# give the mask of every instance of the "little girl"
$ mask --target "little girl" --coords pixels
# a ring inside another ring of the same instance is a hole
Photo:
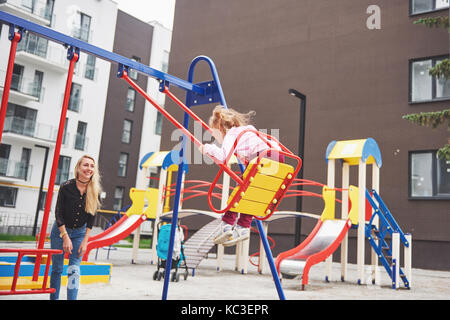
[[[212,115],[209,120],[209,125],[212,130],[212,135],[221,146],[219,147],[214,144],[205,144],[199,148],[201,153],[210,155],[221,161],[224,161],[232,148],[239,134],[246,130],[251,129],[256,130],[255,126],[249,125],[251,117],[255,115],[254,111],[244,114],[238,112],[232,109],[228,109],[218,104],[215,108]],[[237,222],[236,226],[234,226],[237,216],[235,212],[227,211],[222,217],[221,227],[219,232],[214,239],[215,244],[222,244],[225,246],[230,246],[238,242],[249,238],[251,224],[253,216],[241,213]],[[252,132],[247,132],[241,136],[234,151],[239,157],[249,161],[257,157],[259,153],[269,148],[266,142]],[[271,141],[271,144],[278,150],[282,150],[275,142]],[[269,156],[279,156],[267,154]]]

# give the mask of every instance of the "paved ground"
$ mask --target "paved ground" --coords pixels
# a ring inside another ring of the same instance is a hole
[[[382,285],[356,285],[356,265],[349,265],[349,279],[345,282],[338,281],[339,277],[339,266],[336,262],[333,266],[333,280],[327,284],[324,280],[324,265],[320,264],[312,268],[310,272],[310,283],[305,291],[300,290],[300,283],[298,279],[290,280],[284,279],[282,284],[284,293],[288,300],[450,300],[450,272],[413,269],[412,290],[391,290],[390,285],[390,280],[382,269]],[[225,256],[223,271],[217,273],[215,255],[210,255],[208,259],[203,260],[196,271],[195,276],[178,282],[170,282],[168,293],[168,300],[278,300],[278,295],[271,274],[260,275],[254,266],[249,264],[248,274],[242,275],[234,270],[234,256],[230,255]],[[162,299],[163,281],[156,281],[152,279],[156,266],[150,264],[150,249],[140,249],[136,264],[131,264],[131,249],[121,248],[110,252],[110,258],[107,260],[107,251],[100,249],[97,262],[105,262],[113,264],[111,281],[107,284],[98,284],[82,285],[79,294],[79,300],[158,300]],[[1,296],[0,300],[33,300],[48,299],[48,295],[21,295],[17,296]],[[33,247],[35,243],[20,243],[0,242],[0,247]],[[61,289],[61,298],[65,300],[65,288]],[[96,253],[92,252],[90,262]]]

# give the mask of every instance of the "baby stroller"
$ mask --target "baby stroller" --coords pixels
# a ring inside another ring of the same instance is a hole
[[[160,222],[158,225],[158,242],[156,247],[157,251],[158,261],[157,269],[153,275],[153,279],[158,281],[165,277],[165,272],[167,257],[169,249],[170,234],[171,230],[171,225],[170,223],[162,225],[162,227]],[[178,225],[176,229],[175,234],[173,252],[172,259],[171,270],[175,269],[171,276],[170,280],[178,282],[180,277],[178,270],[181,267],[185,269],[184,274],[184,280],[186,280],[188,276],[188,270],[184,253],[184,244],[183,246],[184,235],[181,227]]]

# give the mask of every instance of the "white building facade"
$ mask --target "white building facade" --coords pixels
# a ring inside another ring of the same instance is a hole
[[[12,82],[0,151],[0,220],[1,233],[6,233],[5,228],[12,225],[29,225],[35,218],[38,209],[39,215],[38,227],[40,226],[43,214],[45,195],[39,200],[39,190],[44,169],[43,192],[47,191],[61,112],[69,62],[66,57],[68,51],[61,45],[25,32],[17,50]],[[57,197],[58,185],[66,180],[74,177],[74,168],[77,161],[83,154],[88,154],[98,159],[111,64],[82,52],[75,69],[59,162],[55,188],[52,201],[52,211]],[[117,13],[117,4],[110,0],[2,0],[0,4],[1,10],[50,28],[112,52]],[[9,53],[10,43],[8,39],[9,27],[3,24],[0,35],[0,93],[2,95]],[[54,218],[53,211],[50,215],[49,227]],[[47,148],[49,157],[44,161]]]

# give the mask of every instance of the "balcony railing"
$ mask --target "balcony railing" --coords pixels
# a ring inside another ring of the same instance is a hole
[[[36,121],[17,117],[13,116],[7,116],[5,119],[4,130],[5,134],[6,132],[13,133],[29,137],[55,142],[57,134],[57,128],[47,124],[37,123]]]
[[[10,89],[12,90],[28,96],[32,98],[37,98],[40,102],[44,94],[45,90],[42,86],[40,82],[27,78],[21,76],[14,73],[12,76]],[[4,87],[4,81],[6,73],[4,70],[0,70],[0,87]]]
[[[38,17],[38,18],[46,20],[48,25],[50,25],[52,21],[53,13],[53,6],[45,0],[5,0],[0,2],[6,3],[14,9],[11,9],[20,13],[24,12],[30,15]]]
[[[32,165],[28,164],[28,163],[16,161],[4,158],[0,158],[0,177],[4,177],[20,179],[25,181],[30,179],[32,170]]]

